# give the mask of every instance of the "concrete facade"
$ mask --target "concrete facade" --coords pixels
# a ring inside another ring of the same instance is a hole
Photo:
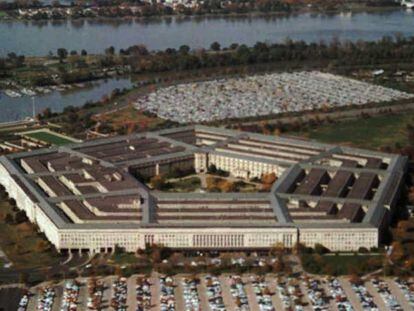
[[[110,251],[119,246],[131,252],[150,244],[160,244],[177,249],[267,249],[279,243],[291,248],[298,242],[311,247],[318,243],[334,251],[354,251],[361,247],[370,248],[379,246],[382,235],[395,208],[406,166],[406,159],[402,157],[357,149],[336,147],[307,141],[302,141],[198,126],[127,137],[122,137],[71,145],[62,149],[47,149],[0,157],[0,182],[17,204],[38,227],[58,250],[81,250],[93,252]],[[246,179],[259,178],[264,174],[274,173],[278,178],[269,193],[194,193],[176,194],[153,192],[126,173],[135,170],[149,177],[176,168],[187,169],[193,167],[196,172],[204,172],[213,164],[218,168],[229,172],[232,176]],[[189,139],[194,136],[194,145],[183,142]],[[49,181],[44,176],[56,178],[56,184]],[[146,141],[145,147],[140,148],[141,141]],[[136,147],[130,147],[136,139]]]

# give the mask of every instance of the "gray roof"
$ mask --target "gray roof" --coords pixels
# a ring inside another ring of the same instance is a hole
[[[311,228],[319,226],[372,228],[379,227],[390,199],[396,197],[407,166],[407,159],[401,156],[347,147],[339,147],[312,141],[297,140],[290,138],[269,136],[198,125],[163,130],[155,132],[113,137],[86,142],[79,144],[71,144],[61,148],[54,147],[0,157],[0,163],[7,169],[10,174],[15,175],[36,198],[39,206],[58,228],[65,229],[130,229],[155,227],[160,228],[167,226],[153,222],[157,200],[225,200],[244,201],[259,199],[268,200],[277,219],[277,224],[259,224],[262,228],[287,227]],[[150,191],[143,186],[136,189],[129,189],[100,193],[48,198],[34,181],[35,177],[44,176],[58,176],[65,173],[73,173],[77,171],[47,172],[28,174],[23,171],[17,161],[22,158],[44,155],[55,152],[65,152],[78,157],[96,160],[100,165],[120,169],[142,164],[166,161],[179,158],[192,156],[198,152],[202,152],[246,160],[278,165],[287,168],[273,185],[269,193],[169,193]],[[333,197],[322,197],[310,195],[288,193],[289,188],[303,172],[313,168],[317,168],[332,172],[340,170],[349,171],[355,174],[366,172],[375,174],[382,179],[374,197],[370,200]],[[71,199],[82,200],[88,198],[130,194],[139,194],[147,197],[143,212],[143,218],[141,224],[131,223],[111,223],[75,224],[71,223],[55,203]],[[224,143],[219,142],[211,146],[199,147],[163,136],[185,130],[203,131],[213,134],[230,136],[224,142],[236,141],[241,138],[247,138],[262,141],[266,143],[281,143],[303,148],[321,149],[320,153],[299,162],[293,163],[283,160],[267,159],[253,155],[242,155],[235,153],[218,151],[214,149]],[[325,221],[312,223],[298,224],[293,222],[285,203],[291,199],[309,201],[331,201],[339,204],[350,203],[356,203],[368,208],[362,223],[330,223]],[[124,161],[117,163],[110,163],[83,153],[80,148],[97,146],[101,144],[108,144],[140,137],[149,137],[168,142],[174,145],[184,147],[184,151]],[[389,165],[386,169],[356,168],[343,166],[339,167],[312,163],[316,160],[335,154],[351,154],[363,157],[375,157],[380,158]],[[198,224],[185,223],[180,225],[168,224],[168,227],[192,228],[203,226]],[[239,227],[230,221],[214,224],[218,227]],[[253,223],[246,223],[247,227],[255,227]]]

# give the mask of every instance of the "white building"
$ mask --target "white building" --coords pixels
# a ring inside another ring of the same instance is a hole
[[[113,250],[116,244],[130,252],[154,243],[177,249],[265,249],[281,242],[289,248],[299,242],[309,246],[319,243],[334,251],[353,251],[361,247],[372,248],[380,244],[383,231],[393,213],[406,167],[406,159],[400,156],[298,140],[274,137],[201,126],[194,126],[156,132],[117,137],[5,156],[0,158],[0,182],[17,202],[18,207],[26,212],[31,222],[36,223],[58,250],[104,252]],[[259,178],[264,174],[275,173],[277,179],[270,192],[246,193],[169,193],[150,190],[132,175],[147,177],[177,169],[193,169],[197,172],[206,172],[212,165],[237,177],[248,179]]]

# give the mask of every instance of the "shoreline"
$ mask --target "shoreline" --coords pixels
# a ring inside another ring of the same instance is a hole
[[[285,18],[294,17],[307,14],[314,15],[312,14],[330,16],[344,14],[373,14],[388,13],[396,11],[403,11],[408,10],[401,6],[371,7],[364,6],[362,7],[345,7],[329,10],[314,8],[304,7],[297,10],[293,10],[289,12],[263,12],[255,11],[243,13],[211,13],[198,15],[196,14],[186,15],[182,14],[145,16],[108,17],[93,17],[71,18],[70,17],[61,19],[29,19],[12,17],[8,16],[4,17],[0,17],[0,22],[10,22],[31,23],[37,26],[50,23],[57,24],[84,22],[110,23],[119,24],[133,22],[156,22],[163,22],[173,20],[176,22],[197,21],[197,20],[202,21],[207,19],[240,18],[246,19],[253,18]]]

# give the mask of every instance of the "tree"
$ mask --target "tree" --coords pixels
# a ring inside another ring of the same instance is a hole
[[[11,205],[13,207],[17,206],[16,205],[16,202],[14,198],[9,198],[8,202],[10,206]]]
[[[179,52],[182,54],[188,54],[190,51],[190,47],[187,45],[181,45],[179,48]]]
[[[390,256],[390,257],[392,261],[400,261],[404,256],[404,249],[401,243],[396,241],[392,243],[392,252]]]
[[[115,54],[115,48],[112,46],[111,46],[105,50],[105,52],[107,55],[111,55],[111,56]]]
[[[57,50],[57,54],[60,60],[60,62],[64,62],[63,61],[68,55],[68,53],[66,49],[64,48],[60,48],[58,49]]]
[[[15,215],[14,220],[15,218],[15,223],[18,224],[28,221],[27,215],[26,215],[25,211],[22,210],[18,211]]]
[[[120,247],[117,243],[114,248],[114,253],[115,255],[119,255],[125,252],[124,248]]]
[[[165,178],[164,176],[159,174],[155,176],[150,179],[150,184],[152,188],[158,190],[162,190],[165,185]]]
[[[273,256],[277,256],[283,253],[285,250],[284,244],[280,242],[274,244],[269,251],[269,255]]]
[[[214,164],[210,164],[212,165],[209,165],[207,171],[208,169],[208,173],[215,174],[217,172],[217,168]]]
[[[43,240],[39,240],[36,242],[35,249],[36,251],[40,253],[47,251],[50,247],[49,243],[47,241]]]
[[[19,283],[22,284],[27,284],[29,279],[29,275],[25,272],[23,272],[19,274]]]
[[[13,220],[13,216],[9,213],[7,213],[5,217],[5,223],[8,224],[13,224],[14,218]]]
[[[323,244],[317,243],[316,243],[314,247],[315,253],[321,255],[328,253],[329,253],[329,249],[322,245]]]
[[[220,51],[221,47],[219,43],[217,42],[213,42],[210,47],[212,49],[210,50],[216,51]]]

